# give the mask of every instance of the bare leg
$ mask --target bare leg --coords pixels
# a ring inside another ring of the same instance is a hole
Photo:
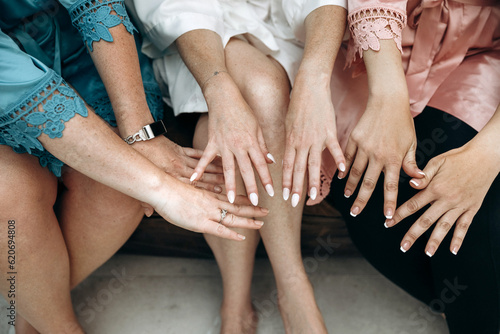
[[[16,221],[16,261],[15,270],[17,274],[16,287],[17,291],[15,300],[19,314],[23,316],[42,333],[83,333],[73,311],[70,296],[70,284],[69,261],[67,250],[57,219],[52,208],[55,201],[57,190],[57,180],[47,169],[40,166],[36,158],[27,154],[16,154],[9,146],[0,145],[0,168],[3,178],[0,188],[0,221],[5,222],[1,224],[0,239],[0,254],[7,255],[7,221],[12,219]],[[0,285],[1,290],[6,298],[9,288],[6,275],[8,271],[6,267],[6,261],[1,261],[2,278]]]
[[[259,232],[251,230],[242,230],[234,229],[246,236],[245,242],[235,242],[230,240],[226,240],[208,235],[204,235],[207,242],[211,248],[214,254],[220,270],[223,282],[223,301],[221,307],[221,333],[255,333],[257,324],[257,318],[251,302],[251,282],[256,248],[260,239]],[[194,147],[200,149],[204,149],[207,143],[208,137],[208,115],[202,115],[197,125],[193,142]],[[237,188],[240,195],[245,195],[243,183],[240,178],[237,184]]]
[[[279,306],[287,333],[326,333],[326,328],[314,297],[314,293],[304,268],[302,261],[300,245],[300,230],[304,197],[296,208],[292,208],[289,202],[283,201],[281,191],[276,191],[276,195],[272,198],[266,195],[261,197],[260,204],[270,209],[270,213],[265,219],[266,223],[260,232],[272,265],[276,280],[278,290]],[[264,55],[254,47],[243,41],[234,38],[228,44],[225,50],[227,67],[247,102],[255,113],[263,132],[269,150],[274,156],[277,161],[282,161],[285,145],[285,126],[284,121],[288,106],[289,98],[289,84],[286,73],[278,63]],[[270,166],[275,190],[282,189],[282,165],[278,163]],[[260,184],[259,194],[267,194]]]

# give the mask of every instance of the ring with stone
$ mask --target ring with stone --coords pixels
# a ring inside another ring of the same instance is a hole
[[[219,221],[219,223],[223,223],[222,222],[226,216],[227,214],[227,210],[223,209],[220,210],[221,216],[221,217]]]

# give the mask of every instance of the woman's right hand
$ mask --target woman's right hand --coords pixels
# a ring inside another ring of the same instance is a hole
[[[208,127],[209,133],[208,143],[200,160],[194,171],[191,181],[200,179],[211,161],[217,156],[221,156],[227,196],[230,203],[234,203],[236,191],[236,171],[235,158],[244,182],[249,199],[255,207],[258,203],[258,191],[253,168],[254,166],[263,185],[270,196],[274,196],[273,183],[267,164],[272,163],[274,159],[267,149],[261,129],[252,111],[242,96],[237,86],[226,72],[220,72],[213,76],[204,88],[204,92],[209,111],[209,123]]]
[[[246,238],[243,236],[230,228],[260,229],[264,223],[250,217],[255,217],[259,218],[267,215],[268,211],[267,209],[249,205],[248,199],[242,196],[237,196],[235,204],[228,203],[223,195],[220,195],[182,183],[172,178],[168,184],[168,194],[160,196],[157,203],[151,203],[158,213],[169,222],[175,225],[188,230],[196,232],[210,234],[227,239],[241,241]],[[222,219],[222,210],[227,210],[227,215]]]

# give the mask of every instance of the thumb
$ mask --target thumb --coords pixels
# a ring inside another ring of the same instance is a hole
[[[424,177],[425,177],[425,173],[417,166],[415,157],[416,153],[416,149],[415,144],[412,144],[412,145],[406,154],[404,159],[403,162],[402,167],[405,173],[411,177],[413,178],[420,179]]]
[[[423,173],[424,171],[425,176],[419,176],[419,178],[414,178],[410,180],[410,184],[413,188],[418,189],[422,189],[426,188],[437,173],[444,160],[445,159],[437,159],[435,158],[430,160],[424,169]]]

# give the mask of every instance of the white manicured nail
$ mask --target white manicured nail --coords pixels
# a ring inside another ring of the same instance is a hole
[[[269,196],[273,197],[274,195],[274,190],[272,185],[271,184],[267,184],[265,187],[266,191],[269,195]]]
[[[345,172],[346,168],[344,163],[340,163],[338,167],[340,171]]]
[[[195,172],[195,174],[194,172],[190,178],[190,182],[192,182],[197,178],[198,174],[198,173]]]
[[[290,193],[290,189],[286,188],[284,188],[283,191],[283,198],[286,202],[288,200]]]
[[[229,191],[227,194],[228,199],[231,204],[234,203],[235,199],[235,195],[234,191]]]
[[[350,198],[350,195],[344,194],[345,199],[346,198]]]
[[[310,198],[313,200],[315,200],[317,196],[317,189],[316,187],[312,187],[310,190]]]
[[[418,186],[419,186],[419,183],[417,181],[413,180],[410,181],[413,185]]]
[[[358,214],[354,214],[351,210],[350,214],[352,217],[356,217],[357,215]]]
[[[426,255],[429,257],[432,257],[434,255],[428,251],[426,251]]]
[[[300,198],[298,194],[294,194],[292,195],[292,199],[291,201],[292,207],[296,207],[298,203]]]
[[[389,228],[389,227],[386,222],[384,222],[384,226],[385,228]]]
[[[271,153],[269,153],[265,156],[271,160],[272,160],[272,162],[276,164],[276,162],[274,158]]]
[[[423,176],[427,176],[426,175],[424,172],[420,171],[417,173]]]
[[[258,195],[255,193],[251,193],[249,196],[251,203],[255,206],[259,205],[258,204]]]
[[[406,251],[401,245],[400,250],[404,253],[406,253]]]

